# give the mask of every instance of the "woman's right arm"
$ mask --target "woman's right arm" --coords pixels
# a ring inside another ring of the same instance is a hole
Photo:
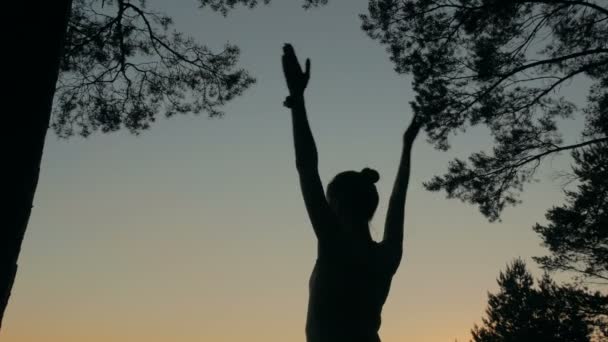
[[[299,176],[301,189],[307,211],[317,238],[323,239],[333,232],[337,225],[337,221],[325,197],[318,171],[318,154],[312,133],[308,121],[304,100],[304,93],[310,74],[310,60],[306,61],[306,73],[302,72],[298,61],[292,46],[286,43],[282,60],[285,77],[291,94],[285,102],[285,106],[291,109],[294,141],[296,166]]]

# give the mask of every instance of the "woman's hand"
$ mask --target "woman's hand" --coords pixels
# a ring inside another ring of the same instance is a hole
[[[282,65],[288,89],[290,93],[290,97],[302,97],[306,87],[310,78],[310,59],[306,59],[306,70],[304,73],[302,70],[292,45],[286,43],[283,47]]]

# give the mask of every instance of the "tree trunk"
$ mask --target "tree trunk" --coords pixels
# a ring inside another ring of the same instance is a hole
[[[3,136],[8,140],[3,144],[6,151],[4,155],[2,187],[4,219],[0,232],[0,329],[17,271],[17,261],[30,215],[38,179],[45,138],[49,125],[54,94],[59,71],[61,54],[72,0],[56,0],[20,1],[7,1],[7,6],[16,5],[17,9],[5,10],[5,14],[18,23],[5,32],[8,41],[4,48],[5,55],[9,57],[9,62],[4,68],[6,73],[3,82],[10,89],[4,92],[7,96],[4,101],[5,111],[2,119],[9,126],[4,128]]]

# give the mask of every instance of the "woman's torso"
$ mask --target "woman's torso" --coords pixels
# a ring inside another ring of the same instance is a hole
[[[362,243],[346,238],[330,241],[319,241],[318,257],[309,281],[309,299],[306,332],[308,342],[330,342],[349,341],[376,342],[380,341],[378,334],[381,321],[381,311],[389,292],[391,281],[394,271],[388,267],[387,256],[382,244],[372,242]]]

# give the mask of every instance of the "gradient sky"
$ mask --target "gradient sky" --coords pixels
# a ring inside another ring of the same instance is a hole
[[[380,237],[388,198],[396,170],[402,134],[412,115],[408,103],[413,97],[409,77],[395,74],[384,48],[363,33],[357,15],[366,11],[366,0],[334,0],[326,7],[305,12],[298,1],[278,1],[254,10],[236,9],[227,17],[199,8],[194,0],[166,1],[154,0],[147,7],[166,12],[175,18],[176,26],[217,50],[227,41],[242,48],[241,64],[259,80],[247,93],[225,107],[226,115],[222,120],[190,115],[159,120],[151,129],[136,137],[124,132],[61,141],[52,133],[48,136],[34,208],[20,258],[20,268],[3,327],[2,342],[158,342],[162,341],[267,342],[303,341],[307,298],[307,281],[316,257],[315,242],[299,191],[294,161],[289,112],[281,104],[287,94],[280,66],[281,44],[292,41],[300,58],[312,59],[312,77],[307,94],[309,116],[320,154],[320,172],[325,185],[338,171],[369,166],[379,170],[381,202],[373,224],[373,236]],[[406,211],[405,259],[393,282],[391,293],[383,310],[382,341],[448,342],[469,340],[472,325],[481,321],[488,291],[495,291],[498,272],[519,255],[539,274],[529,257],[545,253],[530,226],[543,221],[545,209],[563,200],[560,184],[552,180],[566,158],[547,160],[538,177],[541,182],[529,185],[521,206],[505,211],[502,223],[488,223],[475,208],[422,189],[421,182],[446,169],[447,160],[490,146],[486,128],[477,128],[455,137],[450,152],[437,152],[420,136],[413,152],[412,179]],[[580,122],[566,123],[567,141],[575,141]],[[583,91],[570,91],[571,99],[583,100]]]

